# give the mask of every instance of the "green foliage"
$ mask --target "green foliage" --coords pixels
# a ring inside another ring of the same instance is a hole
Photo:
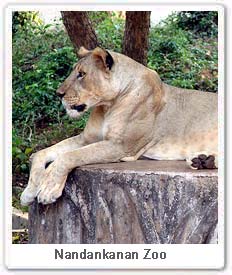
[[[173,14],[166,20],[157,26],[150,29],[150,45],[148,55],[148,66],[156,70],[159,74],[162,80],[171,85],[191,89],[195,89],[213,92],[217,92],[217,65],[218,61],[217,50],[217,42],[216,38],[203,38],[200,33],[199,36],[190,31],[184,30],[177,25],[178,14]]]
[[[13,86],[14,91],[13,98],[13,104],[14,108],[13,117],[13,121],[19,125],[23,123],[27,122],[27,126],[33,127],[34,125],[47,123],[51,121],[58,122],[62,111],[60,107],[60,101],[55,92],[61,82],[68,76],[72,69],[72,65],[76,60],[75,55],[70,47],[64,47],[60,49],[54,49],[49,52],[36,61],[34,61],[29,70],[22,72],[21,69],[13,68],[13,73],[14,77]]]
[[[98,12],[89,11],[88,14],[88,16],[91,22],[93,29],[96,30],[100,24],[104,24],[104,21],[107,20],[108,20],[109,14],[109,12],[107,11],[96,11]]]
[[[52,50],[61,48],[65,46],[68,47],[72,47],[71,43],[61,24],[61,20],[54,20],[54,24],[44,24],[39,20],[34,21],[30,20],[25,22],[23,27],[19,27],[16,34],[13,37],[13,55],[12,59],[13,63],[13,69],[17,69],[22,71],[21,74],[26,70],[27,70],[33,65],[35,61],[39,60],[44,54],[48,54]],[[30,14],[34,12],[28,12]],[[21,15],[21,12],[18,13]]]
[[[24,232],[13,232],[12,235],[12,243],[15,244],[28,244],[28,233],[26,229]]]
[[[93,26],[95,27],[95,31],[96,33],[101,47],[118,52],[120,52],[122,47],[123,32],[124,30],[125,21],[116,14],[118,13],[112,12],[111,11],[110,16],[109,16],[108,12],[91,12],[90,15],[91,22],[93,22]]]
[[[22,12],[15,11],[12,15],[12,30],[14,35],[20,28],[24,30],[22,31],[26,31],[29,26],[30,29],[32,25],[34,26],[38,26],[42,24],[42,20],[39,18],[38,14],[39,13],[34,11],[28,12]]]
[[[22,206],[20,203],[20,197],[23,191],[23,188],[21,187],[13,187],[12,192],[12,206],[16,208],[21,210],[23,213],[28,212],[28,206]]]
[[[15,128],[13,128],[12,131],[12,156],[14,164],[14,172],[17,172],[22,171],[20,172],[28,173],[29,171],[29,156],[33,150],[30,146],[28,141],[20,138],[20,137],[17,133]]]
[[[187,12],[179,12],[176,16],[176,21],[177,27],[186,30],[194,32],[197,36],[208,37],[213,37],[217,36],[218,30],[217,26],[218,22],[218,12],[216,11],[191,11]]]

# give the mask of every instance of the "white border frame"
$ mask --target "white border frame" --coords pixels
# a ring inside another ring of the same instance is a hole
[[[14,4],[7,7],[5,16],[5,33],[8,35],[5,41],[5,49],[9,50],[5,58],[5,89],[6,93],[4,105],[5,125],[5,151],[4,153],[7,164],[5,167],[5,198],[7,198],[5,202],[7,213],[6,218],[5,235],[7,239],[5,247],[6,263],[8,268],[13,269],[65,269],[128,269],[149,269],[153,268],[166,269],[220,269],[224,267],[224,125],[225,121],[224,110],[224,7],[220,5],[213,5],[207,4],[203,5],[169,4],[151,4],[147,5],[138,3],[134,4],[130,3],[125,4],[119,3],[96,4],[91,2],[86,1],[75,5],[45,5],[47,4],[36,5]],[[57,10],[87,10],[91,11],[112,10],[152,10],[160,7],[164,7],[173,8],[173,10],[208,10],[217,10],[219,17],[218,27],[219,31],[218,43],[219,75],[219,83],[218,87],[219,95],[219,150],[220,154],[218,175],[219,179],[219,195],[218,199],[219,205],[219,221],[218,244],[214,245],[155,245],[129,245],[110,245],[52,245],[18,245],[12,244],[11,229],[12,231],[11,213],[12,189],[11,184],[12,180],[11,169],[11,130],[12,126],[11,119],[12,115],[11,92],[12,77],[11,70],[12,66],[11,61],[11,12],[14,10],[42,10],[51,8]],[[115,260],[107,261],[95,260],[80,261],[54,260],[54,248],[62,248],[68,251],[72,251],[81,250],[85,248],[90,251],[99,251],[104,247],[109,251],[132,250],[141,252],[143,248],[151,248],[157,251],[166,251],[170,258],[162,262],[163,261],[152,261],[148,263],[143,260],[138,260],[135,262]]]

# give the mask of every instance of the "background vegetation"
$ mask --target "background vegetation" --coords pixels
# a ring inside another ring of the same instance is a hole
[[[29,171],[29,157],[31,153],[55,143],[69,136],[75,135],[84,128],[88,114],[77,121],[70,120],[66,115],[55,92],[60,83],[69,75],[73,65],[77,60],[71,43],[61,21],[55,21],[51,24],[45,25],[36,12],[15,12],[13,18],[13,134],[12,138],[13,170],[13,205],[19,208],[19,197],[22,191],[22,187],[27,183]],[[217,12],[181,12],[173,14],[156,26],[151,27],[150,32],[148,60],[148,66],[158,72],[163,81],[169,84],[185,88],[196,89],[212,92],[217,92]],[[106,48],[120,52],[121,47],[125,21],[115,13],[109,14],[105,12],[90,12],[89,14],[101,45]]]

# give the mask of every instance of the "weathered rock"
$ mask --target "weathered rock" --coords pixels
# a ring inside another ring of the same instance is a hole
[[[73,170],[69,177],[62,197],[54,204],[43,206],[34,202],[30,208],[29,217],[29,243],[185,243],[217,243],[217,223],[218,217],[217,213],[218,181],[217,170],[190,170],[184,161],[162,161],[140,160],[135,162],[90,165]]]
[[[28,213],[25,213],[18,209],[14,207],[12,209],[12,228],[13,230],[26,229],[28,228]]]

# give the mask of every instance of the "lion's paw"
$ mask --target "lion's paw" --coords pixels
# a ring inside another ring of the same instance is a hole
[[[43,184],[40,188],[39,192],[37,196],[37,199],[39,203],[45,204],[49,204],[54,202],[62,195],[63,187],[64,189],[64,184],[58,185],[57,184],[53,187],[51,189],[51,186]]]
[[[44,189],[42,189],[39,193],[37,197],[38,203],[47,204],[49,204],[55,202],[62,194],[62,189],[60,188],[51,190],[47,190],[46,188]]]
[[[37,199],[39,203],[45,204],[49,204],[55,202],[62,194],[65,184],[67,178],[67,174],[63,175],[59,173],[54,173],[54,171],[52,165],[47,168],[47,172],[48,172],[43,179],[38,189]]]

